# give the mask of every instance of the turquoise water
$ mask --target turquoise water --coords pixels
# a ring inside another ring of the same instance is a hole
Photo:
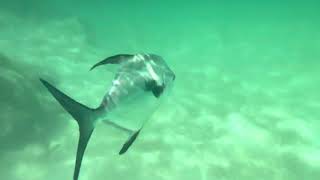
[[[78,125],[59,105],[39,82],[38,77],[45,78],[77,100],[93,108],[99,103],[114,75],[113,69],[102,68],[93,73],[88,71],[93,64],[108,56],[120,53],[152,52],[161,55],[175,72],[177,77],[173,90],[166,100],[151,118],[127,154],[119,156],[118,151],[127,136],[115,128],[102,124],[97,126],[86,151],[79,180],[95,179],[138,180],[148,179],[161,180],[181,180],[210,179],[229,180],[239,179],[248,180],[317,180],[320,176],[320,71],[320,40],[320,3],[309,1],[257,2],[247,1],[196,1],[192,2],[176,1],[94,1],[90,2],[72,1],[17,1],[1,0],[0,15],[0,179],[17,180],[41,180],[72,179],[78,136]]]

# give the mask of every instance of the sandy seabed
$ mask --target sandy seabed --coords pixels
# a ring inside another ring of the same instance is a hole
[[[118,156],[118,151],[127,136],[116,129],[102,124],[98,126],[92,137],[85,155],[79,180],[93,179],[140,180],[144,179],[163,180],[210,180],[214,179],[225,180],[243,179],[276,180],[316,180],[320,175],[320,122],[319,71],[314,67],[320,63],[301,63],[295,60],[305,56],[303,51],[292,53],[286,56],[276,48],[268,48],[265,55],[261,55],[261,49],[254,47],[256,41],[230,40],[223,37],[219,30],[204,27],[196,29],[195,33],[202,34],[195,38],[186,33],[179,36],[174,48],[167,44],[159,45],[156,51],[162,52],[178,76],[173,92],[152,117],[129,152],[123,156]],[[119,49],[102,49],[90,44],[88,34],[83,24],[76,18],[72,18],[42,22],[28,21],[8,13],[0,13],[0,20],[0,128],[0,179],[17,180],[41,180],[72,179],[78,134],[77,125],[40,84],[39,77],[47,79],[77,100],[91,107],[95,106],[99,103],[113,76],[113,69],[101,69],[94,72],[88,71],[92,64],[107,56],[119,53]],[[136,43],[134,38],[125,40],[129,45],[123,49],[133,52],[148,45]],[[240,53],[239,59],[263,59],[259,63],[249,62],[236,63],[229,60],[235,57],[230,52]],[[216,42],[216,46],[200,46],[211,41]],[[134,31],[126,30],[126,37],[134,36]],[[277,63],[275,59],[289,60],[285,62]],[[254,31],[260,31],[263,27],[257,27]]]

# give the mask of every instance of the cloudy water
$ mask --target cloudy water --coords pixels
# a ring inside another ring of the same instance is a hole
[[[317,180],[320,176],[320,24],[320,3],[316,1],[270,1],[266,2],[248,1],[186,1],[108,0],[83,1],[68,0],[46,1],[0,0],[0,180],[72,180],[79,133],[77,123],[57,102],[41,83],[39,77],[45,79],[76,100],[90,107],[97,107],[110,86],[116,70],[115,66],[105,66],[89,72],[91,66],[104,58],[121,53],[133,54],[143,52],[161,55],[176,75],[172,91],[152,115],[136,140],[126,154],[119,156],[118,152],[128,137],[126,133],[104,123],[98,123],[89,143],[83,160],[79,180],[214,180]],[[138,106],[130,111],[143,111]],[[139,118],[138,114],[131,122]]]

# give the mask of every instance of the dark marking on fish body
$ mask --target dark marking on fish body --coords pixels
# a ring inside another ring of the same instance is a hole
[[[165,86],[164,85],[158,86],[158,85],[152,89],[153,95],[158,98],[159,98],[163,92],[165,88]]]
[[[153,80],[146,82],[145,86],[146,90],[147,91],[151,91],[156,98],[159,98],[163,92],[165,88],[165,85],[164,84],[160,85],[157,84],[155,80]]]

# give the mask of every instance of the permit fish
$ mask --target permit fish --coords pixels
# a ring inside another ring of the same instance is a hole
[[[74,170],[73,180],[78,180],[82,160],[88,143],[97,123],[102,121],[123,131],[130,135],[119,151],[119,155],[125,154],[130,147],[137,138],[141,130],[147,121],[160,104],[160,99],[171,89],[176,76],[161,56],[154,54],[139,53],[137,54],[119,54],[106,58],[92,66],[90,70],[93,70],[102,65],[113,65],[118,66],[110,87],[109,87],[100,104],[95,108],[88,107],[73,99],[55,87],[47,81],[41,78],[39,79],[52,95],[69,114],[77,121],[79,129],[79,136],[76,159]]]

